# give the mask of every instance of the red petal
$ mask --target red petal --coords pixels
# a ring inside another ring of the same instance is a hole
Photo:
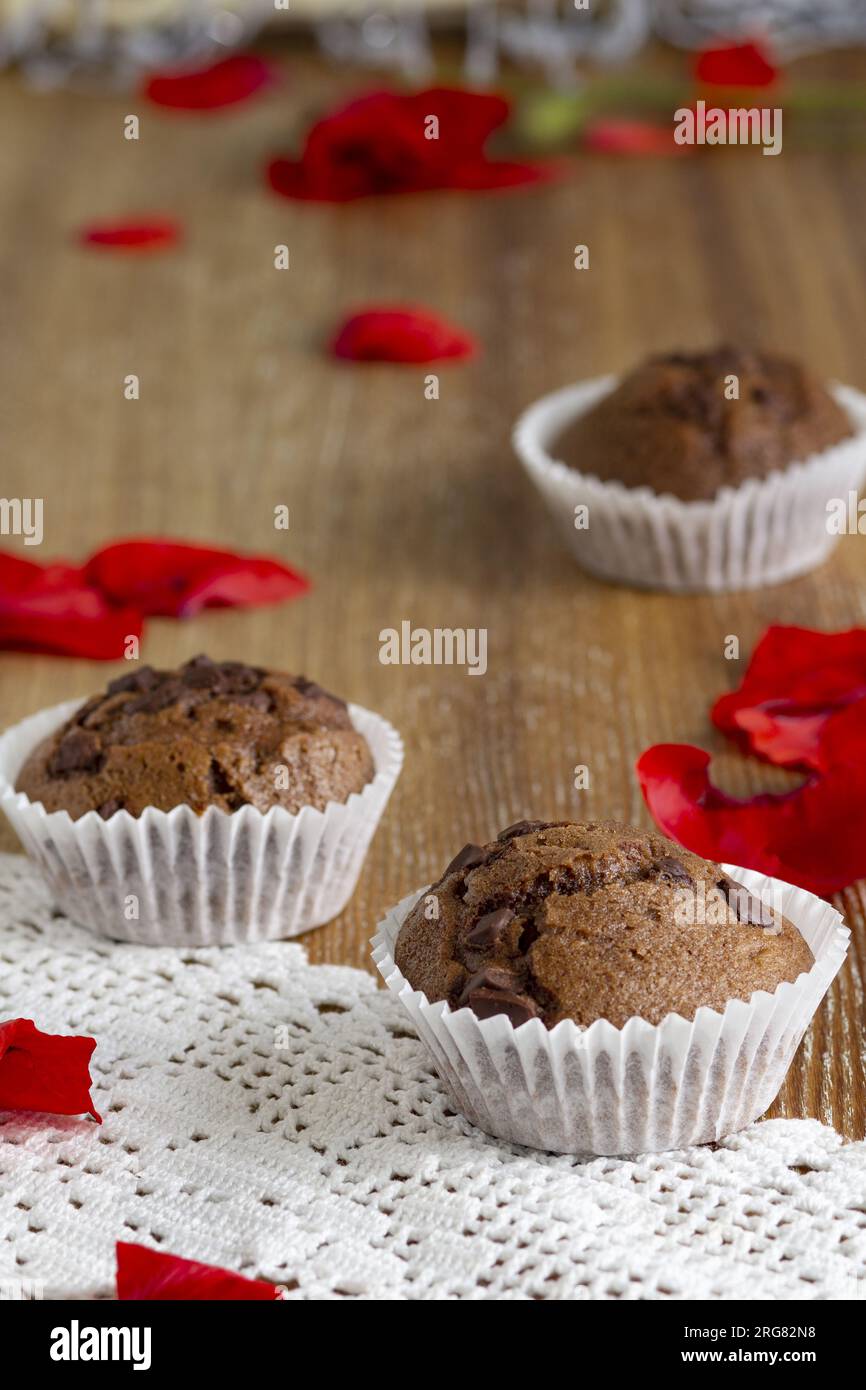
[[[20,1018],[0,1023],[0,1110],[23,1110],[65,1115],[91,1114],[98,1123],[102,1119],[94,1108],[90,1092],[91,1082],[89,1062],[96,1045],[94,1038],[82,1036],[50,1035],[38,1030],[32,1020]]]
[[[827,721],[840,710],[866,696],[866,629],[853,629],[837,633],[826,633],[798,627],[769,627],[754,650],[748,668],[738,689],[721,697],[712,708],[712,721],[727,735],[737,740],[743,748],[782,766],[811,768],[818,765],[822,732]]]
[[[6,553],[0,553],[0,649],[69,655],[99,660],[113,660],[123,656],[125,639],[130,635],[141,636],[142,614],[135,609],[114,607],[99,590],[91,586],[77,567],[59,564],[45,567]]]
[[[689,745],[657,745],[647,750],[637,762],[637,773],[647,805],[660,828],[686,847],[706,857],[753,868],[827,897],[866,875],[866,703],[859,703],[840,713],[824,733],[820,772],[797,789],[786,794],[761,794],[741,800],[726,795],[709,781],[709,754]]]
[[[740,44],[725,45],[705,50],[698,55],[695,66],[695,75],[699,81],[711,85],[745,87],[767,87],[776,81],[778,71],[757,41],[751,41]]]
[[[134,606],[146,615],[188,617],[208,606],[247,606],[279,602],[306,592],[310,586],[306,577],[275,559],[184,543],[154,539],[137,539],[113,543],[92,555],[83,569],[87,581],[100,589],[113,604]]]
[[[469,358],[477,351],[474,339],[468,334],[427,310],[409,307],[394,306],[374,308],[359,312],[343,322],[332,343],[332,352],[336,357],[357,361],[383,361],[409,363],[424,363],[453,358]]]
[[[257,56],[250,54],[237,54],[204,68],[151,76],[144,86],[144,95],[157,105],[179,110],[197,111],[214,110],[246,101],[267,84],[275,80],[271,68]]]
[[[218,1267],[184,1259],[177,1256],[134,1244],[116,1242],[117,1271],[117,1298],[122,1301],[192,1301],[197,1300],[276,1301],[280,1295],[277,1285],[258,1280],[252,1280],[233,1272]]]
[[[96,247],[126,251],[151,251],[174,245],[181,237],[180,225],[171,219],[151,219],[147,220],[92,225],[81,230],[78,237],[83,244]]]
[[[513,187],[548,176],[541,165],[487,160],[483,148],[491,133],[508,117],[509,105],[502,96],[447,88],[434,88],[408,95],[385,91],[365,94],[321,119],[310,128],[300,159],[277,158],[268,163],[267,178],[274,191],[292,199],[343,202],[363,197],[451,188],[467,191],[488,191]],[[437,138],[427,138],[433,130],[430,117],[438,120]]]
[[[587,149],[597,153],[644,156],[657,156],[680,155],[690,152],[688,147],[676,143],[673,126],[662,126],[639,120],[615,118],[598,118],[588,122],[583,131],[583,144]]]

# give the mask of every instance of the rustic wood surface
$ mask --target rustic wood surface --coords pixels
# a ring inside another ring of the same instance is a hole
[[[406,739],[406,766],[347,911],[305,940],[312,958],[368,967],[368,940],[384,908],[434,875],[458,847],[523,816],[619,817],[649,824],[632,769],[638,753],[656,740],[698,742],[718,752],[714,774],[735,793],[782,784],[765,769],[723,749],[707,723],[711,698],[736,683],[754,641],[770,621],[833,629],[866,622],[866,541],[847,538],[820,572],[777,588],[720,598],[647,595],[593,581],[574,566],[512,454],[508,437],[515,414],[541,393],[575,379],[625,367],[650,350],[745,338],[797,352],[823,374],[865,388],[866,185],[863,154],[825,149],[766,158],[751,149],[666,161],[582,159],[567,179],[529,193],[473,198],[445,194],[335,207],[293,205],[270,195],[259,170],[313,112],[359,84],[306,54],[289,61],[286,89],[214,120],[143,110],[140,142],[121,138],[132,97],[28,92],[14,75],[0,81],[0,403],[4,495],[45,497],[45,541],[40,556],[76,556],[122,533],[166,533],[280,553],[313,576],[313,594],[285,607],[149,624],[143,658],[170,665],[201,650],[302,671],[391,719]],[[809,1033],[772,1114],[816,1116],[851,1137],[863,1137],[866,898],[855,888],[841,902],[855,937],[849,960]],[[336,365],[321,349],[340,313],[372,301],[420,301],[456,318],[484,342],[479,361],[442,369],[440,400],[425,400],[422,369]],[[380,665],[378,632],[407,618],[417,627],[487,627],[490,669],[482,679],[456,669]],[[102,685],[116,669],[89,662],[4,654],[0,659],[3,722]],[[184,220],[185,245],[170,254],[131,258],[84,252],[74,240],[81,224],[136,212],[165,212]],[[283,502],[292,509],[289,534],[273,530],[273,508]],[[590,245],[591,270],[573,270],[573,246]],[[125,374],[140,375],[141,400],[124,400]],[[274,270],[274,246],[289,244],[291,270]],[[573,791],[574,765],[589,765],[590,789]],[[724,660],[727,635],[740,637],[742,661]]]

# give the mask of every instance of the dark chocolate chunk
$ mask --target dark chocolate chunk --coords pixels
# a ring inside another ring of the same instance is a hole
[[[55,750],[48,764],[48,771],[55,776],[75,772],[94,772],[99,769],[102,759],[101,743],[97,735],[93,732],[80,727],[73,727],[65,734]]]
[[[693,886],[693,880],[683,864],[677,859],[671,856],[664,856],[657,861],[656,867],[659,877],[672,881],[686,883]]]
[[[515,914],[511,908],[505,907],[485,913],[467,933],[465,940],[468,945],[482,949],[494,946],[500,939],[504,931],[514,918]]]
[[[151,689],[158,682],[159,678],[153,668],[147,665],[117,678],[109,683],[106,690],[107,695],[111,695],[131,691],[141,692]]]
[[[503,1013],[516,1028],[538,1014],[537,1006],[529,997],[506,990],[477,988],[468,996],[466,1003],[481,1020]]]
[[[124,708],[124,712],[129,714],[138,713],[155,713],[174,704],[178,703],[184,692],[184,688],[180,680],[173,678],[162,681],[152,689],[145,692],[127,703]]]
[[[183,669],[182,682],[187,689],[214,689],[223,687],[226,683],[220,669],[215,665],[210,665]]]
[[[123,809],[123,802],[117,798],[111,798],[97,807],[97,812],[101,818],[107,820],[117,812]]]
[[[247,804],[246,800],[231,783],[224,769],[216,759],[211,759],[208,776],[211,789],[214,794],[223,797],[226,801],[230,810],[235,810]]]
[[[273,699],[267,691],[259,689],[251,692],[238,695],[234,697],[237,704],[244,705],[266,712],[272,711],[274,707]]]
[[[549,828],[552,823],[539,820],[521,820],[507,827],[498,834],[498,840],[505,840],[535,832],[544,829]]]
[[[503,966],[487,966],[474,973],[466,982],[460,996],[460,1004],[466,1003],[469,995],[479,989],[513,991],[514,987],[517,982],[514,972]]]
[[[464,846],[449,864],[443,874],[443,879],[451,873],[463,869],[471,869],[485,862],[485,852],[483,848],[475,844],[469,843]]]
[[[725,878],[716,885],[734,912],[739,923],[769,928],[776,926],[775,918],[759,897],[753,894],[744,886],[731,879]]]

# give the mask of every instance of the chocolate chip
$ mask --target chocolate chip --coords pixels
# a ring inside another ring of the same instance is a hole
[[[124,708],[124,713],[130,714],[137,713],[155,713],[174,704],[178,703],[183,694],[183,686],[180,680],[173,678],[163,680],[152,689],[147,691],[128,702]]]
[[[468,945],[482,949],[494,946],[500,939],[504,931],[514,918],[515,914],[512,909],[505,907],[487,913],[480,918],[467,934],[465,940]]]
[[[500,1014],[504,1014],[516,1028],[538,1014],[537,1006],[529,997],[506,990],[477,988],[468,997],[466,1002],[480,1020]]]
[[[751,893],[745,886],[727,878],[720,881],[717,886],[734,912],[739,923],[769,928],[776,926],[776,919],[759,897]]]
[[[106,820],[124,808],[123,802],[116,798],[111,798],[100,805],[97,809],[99,816]]]
[[[466,1003],[469,995],[480,989],[513,991],[516,981],[514,972],[504,967],[496,966],[487,966],[472,974],[463,987],[459,1001],[461,1005]]]
[[[76,772],[96,772],[101,765],[102,755],[100,740],[94,732],[78,727],[73,727],[63,737],[54,752],[48,764],[48,771],[55,776]]]
[[[331,695],[315,682],[302,675],[295,678],[293,683],[296,690],[302,695],[311,698],[324,697],[336,700],[337,703],[344,704],[344,702]]]
[[[117,678],[109,683],[106,689],[106,694],[110,695],[132,691],[145,691],[152,688],[158,683],[159,677],[152,667],[146,665]]]
[[[225,684],[221,671],[215,664],[212,663],[206,666],[188,667],[183,668],[182,681],[185,688],[192,689],[211,689],[219,687]]]
[[[272,698],[268,692],[264,690],[256,690],[249,693],[242,694],[235,697],[235,703],[251,707],[264,712],[269,712],[275,707]]]
[[[524,835],[548,828],[552,823],[539,820],[520,820],[498,833],[497,840],[504,840]]]
[[[221,664],[220,669],[226,688],[229,693],[235,694],[253,691],[259,686],[264,675],[264,671],[241,663],[233,662],[226,662]]]
[[[450,863],[444,871],[443,878],[456,871],[464,869],[471,869],[485,862],[486,855],[483,848],[475,844],[469,843],[464,846]]]
[[[687,883],[693,886],[693,880],[683,864],[676,858],[669,856],[664,856],[658,860],[655,866],[659,877],[678,882]]]
[[[197,669],[201,669],[216,668],[216,664],[210,657],[203,653],[201,653],[190,659],[182,666],[181,670],[186,671]]]

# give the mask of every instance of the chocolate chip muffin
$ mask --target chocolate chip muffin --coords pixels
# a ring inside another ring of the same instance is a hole
[[[503,1013],[516,1026],[537,1017],[550,1029],[566,1017],[584,1027],[603,1017],[619,1029],[634,1015],[656,1025],[672,1012],[690,1020],[702,1005],[721,1012],[730,999],[748,999],[756,990],[774,991],[782,981],[792,981],[813,966],[812,952],[796,928],[712,864],[657,834],[615,822],[583,823],[523,821],[504,830],[490,845],[466,845],[404,921],[396,943],[395,962],[405,978],[431,1001],[446,1000],[454,1010],[468,1005],[481,1019]]]
[[[625,376],[614,390],[572,421],[552,447],[554,456],[576,470],[604,481],[618,481],[628,488],[643,486],[689,501],[713,498],[723,487],[735,488],[751,478],[762,478],[843,441],[855,434],[848,413],[802,365],[785,357],[727,346],[703,352],[674,352],[654,357]],[[726,399],[726,377],[738,378],[738,399]]]
[[[146,665],[114,680],[30,754],[17,777],[16,789],[51,812],[65,809],[74,820],[94,809],[106,819],[122,809],[137,817],[149,806],[165,811],[184,804],[200,814],[212,806],[229,813],[249,804],[263,812],[276,805],[294,814],[307,805],[323,810],[329,802],[344,802],[352,792],[360,792],[375,774],[368,742],[352,725],[345,703],[307,679],[234,662],[218,663],[199,655],[175,671],[156,671]]]

